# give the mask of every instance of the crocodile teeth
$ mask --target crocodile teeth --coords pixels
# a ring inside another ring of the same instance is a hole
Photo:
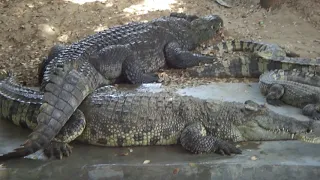
[[[291,139],[295,138],[294,137],[294,134],[291,134]]]

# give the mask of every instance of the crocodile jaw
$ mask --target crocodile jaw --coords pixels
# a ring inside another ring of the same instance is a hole
[[[296,140],[298,139],[303,141],[303,139],[298,137],[308,137],[305,135],[313,134],[314,129],[316,128],[312,122],[306,121],[300,121],[294,118],[278,114],[271,111],[268,111],[264,114],[252,117],[251,119],[243,124],[237,126],[239,132],[244,140],[256,141],[265,140],[263,141],[280,140]]]
[[[260,126],[257,123],[253,123],[249,125],[243,125],[238,127],[239,135],[240,133],[244,141],[265,141],[288,140],[296,140],[297,138],[295,134],[290,132],[285,129],[279,129],[269,130],[264,128]]]

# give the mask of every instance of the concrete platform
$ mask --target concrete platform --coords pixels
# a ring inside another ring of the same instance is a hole
[[[15,180],[21,179],[25,180],[30,179],[100,179],[150,179],[154,180],[159,179],[199,179],[203,180],[208,179],[284,179],[319,179],[320,175],[320,145],[314,144],[309,144],[297,141],[276,141],[274,142],[253,142],[240,144],[243,154],[228,157],[215,154],[208,154],[194,155],[187,152],[180,145],[172,146],[134,147],[130,149],[126,148],[110,148],[98,147],[73,143],[73,152],[71,156],[62,160],[48,160],[42,159],[41,152],[30,157],[35,159],[29,159],[27,158],[5,162],[0,169],[0,180],[10,179]],[[201,98],[207,98],[243,102],[249,99],[262,103],[266,102],[260,93],[256,83],[245,84],[241,83],[211,83],[213,84],[189,88],[179,89],[178,92],[182,94],[191,95]],[[4,153],[9,151],[23,143],[30,131],[20,129],[8,122],[4,121],[0,121],[0,153]],[[279,112],[300,118],[302,120],[308,119],[301,115],[301,110],[290,107],[283,107],[279,108],[268,106]],[[156,84],[141,86],[140,91],[150,90],[155,91],[160,91],[161,87]],[[149,164],[142,164],[146,160],[150,160]]]

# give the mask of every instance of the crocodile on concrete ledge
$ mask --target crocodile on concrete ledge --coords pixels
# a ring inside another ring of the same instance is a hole
[[[192,18],[178,17],[174,15],[160,18],[145,23],[141,22],[134,22],[126,25],[118,26],[96,33],[68,46],[61,48],[44,68],[43,78],[41,89],[44,93],[43,101],[37,119],[38,125],[30,135],[25,143],[11,153],[11,157],[22,157],[32,153],[48,145],[53,138],[55,137],[87,95],[91,93],[100,86],[111,83],[113,79],[117,79],[120,75],[123,76],[132,83],[144,83],[157,81],[158,79],[152,72],[166,65],[177,68],[182,68],[191,67],[197,65],[201,62],[212,62],[214,58],[189,52],[199,44],[212,38],[224,23],[218,15],[210,15],[202,17],[198,17],[192,16]]]
[[[216,61],[212,64],[208,64],[205,66],[199,66],[188,68],[187,71],[192,77],[222,77],[226,78],[230,77],[243,78],[241,77],[258,78],[263,73],[271,70],[280,69],[289,70],[296,69],[301,71],[310,73],[319,74],[320,70],[320,59],[305,58],[299,57],[295,54],[291,52],[287,52],[286,50],[275,44],[246,40],[233,40],[219,43],[213,47],[214,52],[217,52],[217,55],[223,52],[237,51],[252,52],[248,55],[244,55],[237,58],[231,59],[223,59],[223,55],[221,61]]]
[[[276,113],[262,105],[249,100],[244,103],[236,102],[226,102],[211,100],[205,100],[189,96],[184,96],[168,92],[153,93],[149,92],[139,92],[132,89],[122,90],[109,86],[105,86],[96,90],[85,99],[76,111],[76,115],[72,116],[52,142],[44,151],[47,156],[53,155],[58,158],[62,158],[62,155],[68,156],[71,152],[70,147],[66,144],[75,139],[84,143],[102,146],[139,146],[180,144],[187,150],[193,153],[201,153],[214,152],[228,155],[241,153],[241,150],[235,147],[231,142],[250,141],[285,140],[301,139],[312,132],[316,126],[313,121],[300,121],[293,118]],[[32,129],[36,127],[37,123],[33,118],[37,116],[40,107],[43,102],[43,92],[30,89],[15,84],[10,77],[0,82],[0,118],[12,121],[16,124]],[[7,160],[12,158],[10,153],[0,156],[0,160]]]
[[[277,106],[281,105],[283,103],[297,107],[302,108],[302,113],[307,116],[311,117],[316,120],[320,120],[320,86],[317,86],[320,82],[315,80],[320,80],[318,76],[296,70],[291,71],[279,69],[267,72],[262,75],[259,80],[259,85],[261,93],[266,96],[266,100],[269,104]],[[300,81],[305,77],[305,81]]]

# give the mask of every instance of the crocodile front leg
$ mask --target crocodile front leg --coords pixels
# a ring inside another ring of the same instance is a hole
[[[198,122],[187,126],[182,132],[180,139],[180,142],[183,147],[187,150],[193,153],[204,153],[213,152],[218,153],[224,155],[231,155],[232,153],[237,154],[241,154],[242,152],[241,150],[237,148],[233,145],[232,144],[215,137],[206,135],[206,131],[203,125],[199,122]]]
[[[315,120],[320,120],[320,104],[310,104],[306,105],[304,108],[303,106],[302,113],[303,115],[308,116]]]
[[[164,49],[166,61],[168,64],[168,65],[173,67],[174,68],[187,68],[199,65],[199,63],[213,63],[215,57],[211,56],[207,56],[199,54],[196,54],[189,51],[183,50],[180,45],[176,42],[169,42],[165,47],[165,51]]]
[[[80,135],[81,135],[86,126],[86,122],[84,114],[79,110],[77,109],[73,114],[67,123],[62,128],[59,132],[59,133],[44,150],[44,154],[49,158],[53,156],[58,159],[62,159],[63,155],[64,156],[68,157],[72,152],[72,147],[67,144],[74,140]]]
[[[267,103],[275,106],[279,106],[283,104],[281,100],[279,99],[283,96],[285,92],[285,90],[283,86],[279,84],[273,84],[270,88],[267,93],[266,98]]]

